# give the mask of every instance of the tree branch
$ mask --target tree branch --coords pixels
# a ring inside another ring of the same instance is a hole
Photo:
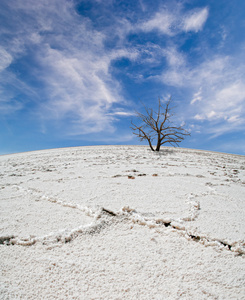
[[[181,125],[176,127],[170,119],[175,115],[170,111],[174,108],[170,106],[172,101],[171,96],[164,106],[159,97],[158,100],[158,109],[157,111],[147,108],[143,103],[146,113],[147,114],[143,114],[139,112],[136,112],[137,117],[143,122],[143,125],[139,126],[136,125],[131,121],[133,133],[134,134],[139,137],[141,141],[147,140],[152,151],[159,151],[162,144],[168,143],[173,146],[179,146],[179,144],[185,137],[191,134]],[[156,138],[157,141],[156,149],[153,148],[152,143]]]

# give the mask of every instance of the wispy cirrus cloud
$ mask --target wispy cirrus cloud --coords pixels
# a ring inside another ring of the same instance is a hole
[[[167,35],[172,36],[179,33],[183,31],[187,32],[190,31],[198,32],[202,29],[208,17],[208,8],[206,7],[193,10],[186,12],[181,5],[176,5],[174,13],[171,9],[163,9],[148,20],[144,22],[139,26],[141,30],[148,32],[156,30],[163,34]]]
[[[202,99],[202,95],[201,97],[202,93],[202,88],[200,87],[198,91],[195,93],[194,94],[192,99],[190,103],[190,104],[194,104],[195,102],[203,100]]]
[[[178,89],[187,90],[192,97],[190,100],[190,106],[186,111],[186,119],[194,120],[193,128],[199,128],[198,122],[202,122],[207,121],[205,130],[215,136],[223,134],[227,131],[240,130],[245,123],[245,98],[244,87],[245,83],[244,64],[240,58],[236,59],[221,52],[216,54],[211,53],[205,57],[200,49],[198,54],[202,58],[199,63],[192,64],[191,60],[191,56],[189,57],[179,50],[179,44],[175,42],[172,45],[162,49],[161,53],[166,59],[167,66],[161,75],[154,75],[149,78],[162,81],[167,86],[171,86]],[[209,16],[209,11],[208,7],[198,8],[185,12],[180,5],[174,14],[170,11],[164,10],[155,14],[153,18],[143,24],[142,29],[148,31],[152,31],[156,30],[161,34],[169,36],[179,35],[182,32],[193,32],[194,34],[202,30]],[[221,41],[223,46],[224,41],[224,36]],[[218,46],[219,51],[222,48]]]
[[[17,16],[17,21],[9,18],[9,37],[1,51],[2,55],[0,66],[3,72],[11,63],[18,59],[26,65],[26,72],[29,72],[29,76],[33,76],[38,84],[34,88],[36,92],[42,94],[42,101],[36,100],[36,112],[42,121],[52,119],[59,120],[72,119],[66,131],[67,134],[86,134],[104,130],[113,131],[113,116],[110,112],[113,106],[125,102],[120,93],[120,84],[110,76],[109,67],[112,61],[124,56],[133,60],[138,56],[137,51],[121,48],[106,50],[104,44],[106,37],[104,33],[93,28],[89,19],[82,16],[77,13],[73,2],[63,0],[50,2],[45,0],[37,2],[29,0],[24,3],[18,1],[6,2],[7,11],[13,13]],[[3,104],[6,110],[11,102],[6,100]],[[31,66],[25,61],[27,53],[31,61]],[[11,105],[20,108],[16,99]],[[12,70],[8,70],[9,78],[14,74]],[[12,80],[9,84],[13,84]]]
[[[231,56],[220,54],[210,56],[194,66],[193,67],[188,57],[179,52],[177,46],[163,50],[168,66],[161,75],[150,77],[154,79],[162,81],[165,85],[188,91],[192,98],[189,99],[190,106],[186,111],[186,119],[192,119],[196,122],[200,122],[209,121],[205,128],[206,132],[215,132],[219,135],[225,133],[225,130],[229,129],[229,131],[241,129],[245,122],[245,74],[244,72],[245,66],[240,59],[236,59]],[[228,123],[228,126],[223,125]]]
[[[202,29],[208,17],[208,8],[206,7],[195,11],[197,10],[194,10],[187,14],[184,18],[182,27],[186,32],[191,31],[197,32]]]
[[[69,130],[73,134],[97,132],[103,130],[113,131],[112,121],[114,120],[113,116],[110,112],[114,104],[123,103],[124,99],[120,94],[120,84],[112,79],[108,71],[111,60],[126,54],[130,57],[130,53],[122,52],[117,53],[115,52],[108,56],[104,55],[103,53],[97,54],[89,52],[84,52],[79,49],[75,49],[75,51],[70,57],[66,55],[62,51],[58,51],[53,49],[45,49],[45,56],[41,62],[49,69],[49,74],[43,78],[49,98],[48,102],[43,105],[44,110],[53,117],[62,118],[69,114],[73,115],[73,123]]]
[[[0,47],[0,72],[1,72],[7,68],[11,63],[13,59],[11,54],[7,52],[4,48]]]
[[[172,29],[172,25],[175,23],[176,19],[176,17],[170,12],[166,10],[162,10],[161,12],[157,12],[152,18],[145,22],[140,25],[140,29],[146,32],[152,31],[154,30],[158,30],[160,33],[168,35],[173,35]]]
[[[0,112],[5,115],[16,112],[16,118],[26,116],[38,123],[41,132],[47,132],[56,126],[58,134],[76,138],[86,133],[86,139],[94,136],[98,141],[102,132],[113,140],[113,135],[121,126],[119,120],[128,128],[125,120],[133,115],[132,107],[137,104],[138,95],[145,95],[146,105],[150,93],[164,95],[177,91],[184,100],[182,118],[188,120],[193,131],[206,132],[213,136],[222,134],[227,130],[240,130],[245,123],[244,98],[245,75],[244,71],[244,50],[237,48],[235,56],[226,47],[231,38],[232,29],[226,23],[216,22],[212,3],[207,6],[198,7],[185,1],[159,1],[153,2],[144,0],[128,2],[120,1],[91,1],[89,5],[82,1],[56,0],[51,1],[45,0],[35,1],[1,0],[0,21],[5,26],[0,26],[1,43],[0,54]],[[129,138],[129,132],[125,130],[125,137]]]
[[[240,130],[245,123],[245,78],[242,70],[244,66],[238,66],[238,62],[234,63],[233,58],[223,57],[215,58],[203,63],[195,70],[191,70],[189,74],[188,84],[193,87],[193,97],[191,101],[192,110],[194,114],[194,119],[202,121],[209,121],[209,125],[207,127],[207,131],[214,133],[218,135],[223,134],[229,131]],[[200,89],[194,94],[195,87]]]
[[[41,86],[30,87],[34,93],[41,93],[43,97],[41,103],[39,98],[36,99],[36,109],[42,120],[49,119],[64,119],[72,115],[73,119],[70,129],[71,132],[84,133],[95,132],[99,130],[113,130],[113,115],[109,112],[116,104],[125,102],[120,92],[121,86],[111,75],[109,69],[111,63],[121,57],[125,57],[133,61],[137,60],[145,63],[155,63],[160,55],[165,56],[171,66],[182,65],[184,60],[179,53],[170,48],[162,49],[153,45],[140,48],[134,45],[127,48],[123,44],[128,33],[140,30],[148,32],[156,29],[167,35],[172,35],[179,31],[200,27],[200,22],[194,22],[194,16],[198,20],[198,13],[186,15],[180,9],[176,15],[168,10],[159,11],[147,21],[136,25],[123,18],[117,20],[114,31],[119,38],[117,46],[109,50],[104,47],[112,28],[107,28],[106,31],[94,29],[89,18],[84,17],[78,14],[72,1],[55,0],[50,3],[46,0],[38,1],[28,0],[24,3],[17,1],[10,2],[5,1],[6,19],[9,37],[4,43],[1,67],[6,69],[18,59],[26,65],[26,70]],[[11,102],[13,107],[20,109],[24,105],[17,105],[18,101],[16,100]],[[186,25],[188,20],[192,20],[192,26],[183,28],[183,19]],[[178,81],[173,72],[169,77],[170,81]],[[31,66],[24,61],[27,54],[31,59]],[[8,70],[9,78],[15,74]],[[15,21],[9,14],[16,15]],[[6,100],[3,105],[9,106]]]

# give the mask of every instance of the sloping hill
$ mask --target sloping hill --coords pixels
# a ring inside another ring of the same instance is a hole
[[[242,299],[245,294],[245,270],[244,265],[245,243],[245,157],[227,154],[177,148],[165,148],[159,153],[151,152],[146,146],[97,146],[91,147],[67,148],[0,156],[0,212],[1,224],[0,231],[1,271],[1,299],[21,298],[26,299],[216,299]]]

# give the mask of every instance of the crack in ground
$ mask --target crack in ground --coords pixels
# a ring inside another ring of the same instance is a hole
[[[205,246],[209,246],[218,247],[222,249],[226,249],[239,255],[245,255],[245,245],[244,241],[233,242],[232,244],[224,240],[217,239],[208,237],[204,235],[191,232],[186,229],[184,225],[179,222],[183,221],[193,221],[198,217],[200,206],[199,202],[194,199],[200,195],[189,194],[188,201],[190,204],[190,208],[191,216],[185,218],[181,218],[180,221],[169,219],[150,217],[144,217],[135,210],[129,207],[123,207],[119,212],[115,212],[109,209],[102,207],[97,211],[94,211],[87,207],[83,207],[77,204],[70,203],[47,196],[36,190],[32,189],[28,189],[20,188],[27,192],[39,198],[39,200],[45,200],[67,207],[77,209],[93,217],[92,223],[80,226],[71,230],[63,230],[39,237],[21,239],[14,235],[6,235],[0,236],[0,245],[14,245],[31,246],[39,242],[40,242],[44,245],[59,243],[66,243],[70,242],[80,235],[83,234],[93,234],[98,233],[104,228],[109,226],[120,217],[122,222],[125,218],[133,223],[151,228],[155,228],[163,226],[171,228],[176,231],[189,240],[201,243]]]
[[[223,240],[212,238],[202,234],[196,234],[187,230],[185,226],[174,220],[169,221],[169,220],[149,218],[145,218],[138,214],[135,210],[129,209],[127,207],[122,210],[131,215],[131,221],[140,225],[147,226],[150,228],[155,228],[162,225],[166,227],[170,227],[176,231],[189,240],[194,240],[192,241],[198,242],[206,246],[218,247],[221,249],[225,249],[235,253],[238,255],[245,255],[245,242],[243,241],[234,242],[231,244],[228,242]]]
[[[119,217],[121,219],[120,221],[128,220],[134,223],[151,228],[158,228],[162,226],[169,227],[178,232],[183,236],[190,240],[201,243],[205,246],[209,246],[218,247],[221,249],[225,249],[234,252],[238,255],[245,255],[245,250],[242,246],[244,246],[245,246],[245,242],[241,245],[237,241],[232,244],[225,241],[210,238],[204,235],[195,234],[187,231],[184,226],[180,224],[175,221],[170,221],[162,219],[153,219],[155,218],[148,219],[143,217],[134,210],[128,207],[124,207],[120,212],[116,213],[106,208],[102,207],[96,219],[101,221],[81,226],[71,230],[72,231],[62,231],[40,237],[21,239],[14,235],[8,236],[4,236],[0,237],[0,244],[9,246],[12,245],[31,246],[39,242],[44,245],[48,245],[58,243],[66,243],[70,242],[82,234],[91,234],[100,233],[104,229],[112,225],[113,223],[118,222]]]
[[[15,238],[15,236],[13,235],[7,235],[3,236],[0,236],[0,245],[9,245],[11,240]]]

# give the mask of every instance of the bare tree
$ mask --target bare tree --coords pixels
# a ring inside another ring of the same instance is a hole
[[[168,101],[164,104],[162,104],[160,98],[158,100],[158,110],[156,111],[145,106],[144,106],[146,114],[136,112],[137,117],[143,121],[142,125],[138,126],[131,122],[132,126],[131,127],[135,135],[139,137],[141,141],[147,140],[152,151],[159,151],[161,146],[167,142],[173,146],[179,146],[179,144],[185,137],[191,134],[181,125],[177,126],[173,124],[171,120],[174,115],[172,112],[173,108],[171,105],[172,101],[170,96]],[[157,142],[155,149],[154,150],[153,143],[155,139]]]

